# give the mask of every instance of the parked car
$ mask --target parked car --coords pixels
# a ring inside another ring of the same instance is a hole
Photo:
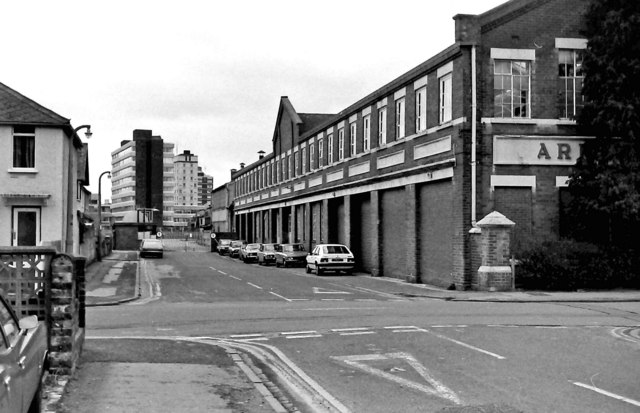
[[[0,290],[0,384],[0,411],[9,413],[40,412],[41,402],[42,379],[46,366],[48,349],[46,325],[34,315],[18,319],[9,303]]]
[[[270,263],[275,263],[275,257],[276,247],[278,244],[269,243],[265,244],[261,244],[258,253],[258,265],[267,265]]]
[[[306,262],[305,260],[307,254],[305,250],[304,245],[299,243],[294,243],[290,244],[282,244],[277,246],[275,254],[275,261],[276,267],[281,266],[285,267],[288,266],[304,266]]]
[[[245,241],[243,240],[232,240],[229,249],[229,253],[230,257],[234,257],[239,258],[240,256],[240,250],[245,243]]]
[[[313,269],[319,275],[326,271],[342,271],[348,274],[352,274],[355,264],[354,254],[345,245],[337,244],[318,244],[306,258],[306,272],[311,273]]]
[[[240,257],[243,262],[247,263],[253,261],[258,262],[258,252],[261,244],[255,243],[250,243],[252,244],[247,244],[242,247],[240,251]]]
[[[140,257],[151,257],[156,256],[163,259],[163,244],[161,240],[157,239],[143,239],[140,246]]]
[[[220,256],[221,255],[228,254],[229,252],[231,241],[230,239],[220,239],[218,242],[217,250]]]

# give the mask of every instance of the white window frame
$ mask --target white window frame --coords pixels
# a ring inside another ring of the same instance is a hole
[[[14,127],[13,129],[12,140],[12,156],[11,164],[12,166],[12,170],[21,171],[35,171],[37,163],[36,162],[36,144],[35,127],[33,132],[16,132]],[[15,165],[15,154],[17,149],[15,143],[17,137],[19,140],[31,138],[33,141],[32,148],[33,166],[21,166]]]
[[[350,122],[350,151],[349,156],[354,156],[357,152],[356,140],[357,126],[356,122],[352,122],[351,124]]]
[[[309,159],[310,171],[316,170],[315,169],[315,143],[314,145],[313,143],[309,145]]]
[[[344,128],[340,128],[338,131],[338,161],[340,161],[344,159]]]
[[[323,165],[324,157],[324,140],[323,138],[319,138],[318,141],[318,167],[321,167],[325,165]]]
[[[415,91],[415,102],[416,124],[416,132],[421,132],[427,130],[427,90],[426,86],[424,86]]]
[[[446,74],[439,78],[439,123],[442,124],[452,121],[452,73],[450,72]]]
[[[301,151],[301,158],[302,170],[302,174],[305,174],[307,171],[306,164],[307,166],[306,157],[306,147],[303,147]]]
[[[386,142],[387,117],[386,114],[386,106],[378,109],[378,146],[383,146]]]
[[[395,115],[396,131],[396,139],[402,139],[405,135],[405,98],[400,99],[396,100],[395,105],[396,117]]]
[[[363,151],[365,152],[369,150],[370,148],[370,139],[371,131],[370,122],[371,118],[370,115],[367,115],[363,117]]]
[[[333,133],[331,133],[327,135],[327,139],[328,149],[327,147],[328,153],[328,163],[329,165],[333,164]]]

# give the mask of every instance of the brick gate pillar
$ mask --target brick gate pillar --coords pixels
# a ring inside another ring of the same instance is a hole
[[[382,272],[380,248],[381,248],[381,239],[382,233],[380,229],[380,200],[379,191],[375,190],[370,193],[371,205],[371,214],[370,219],[373,224],[371,234],[371,250],[370,250],[372,266],[371,271],[372,276],[381,276]]]
[[[407,273],[405,278],[408,283],[420,283],[418,260],[418,250],[419,246],[418,231],[418,215],[416,188],[416,184],[410,184],[405,186],[406,200],[406,204],[405,208],[406,212],[405,232],[407,236],[406,241],[406,269]]]
[[[308,202],[304,204],[304,212],[305,210],[304,217],[305,217],[303,226],[304,228],[305,237],[306,241],[305,248],[307,248],[307,251],[312,251],[313,247],[314,247],[313,242],[312,229],[312,215],[311,204]]]
[[[284,208],[279,206],[276,221],[276,243],[280,244],[283,240],[282,236],[283,228],[283,218]]]
[[[494,211],[483,218],[477,224],[481,231],[481,258],[482,264],[478,270],[478,290],[503,291],[509,291],[513,289],[513,276],[511,267],[509,262],[510,256],[510,234],[515,223],[496,211]]]

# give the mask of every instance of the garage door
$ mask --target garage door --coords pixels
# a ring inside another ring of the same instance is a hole
[[[453,271],[453,206],[452,202],[453,196],[453,190],[451,181],[444,181],[425,184],[420,186],[418,204],[419,212],[418,245],[419,273],[423,283],[438,285],[446,287],[452,283],[451,275]]]
[[[381,272],[383,276],[399,278],[404,279],[407,274],[406,268],[406,249],[407,245],[406,238],[406,211],[405,198],[406,196],[404,188],[399,188],[382,191],[380,204],[381,210],[381,222],[382,242],[381,246],[382,264]]]

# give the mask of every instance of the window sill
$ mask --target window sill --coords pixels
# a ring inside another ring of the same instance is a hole
[[[35,174],[39,172],[36,168],[9,168],[8,171],[9,173],[22,174]]]

